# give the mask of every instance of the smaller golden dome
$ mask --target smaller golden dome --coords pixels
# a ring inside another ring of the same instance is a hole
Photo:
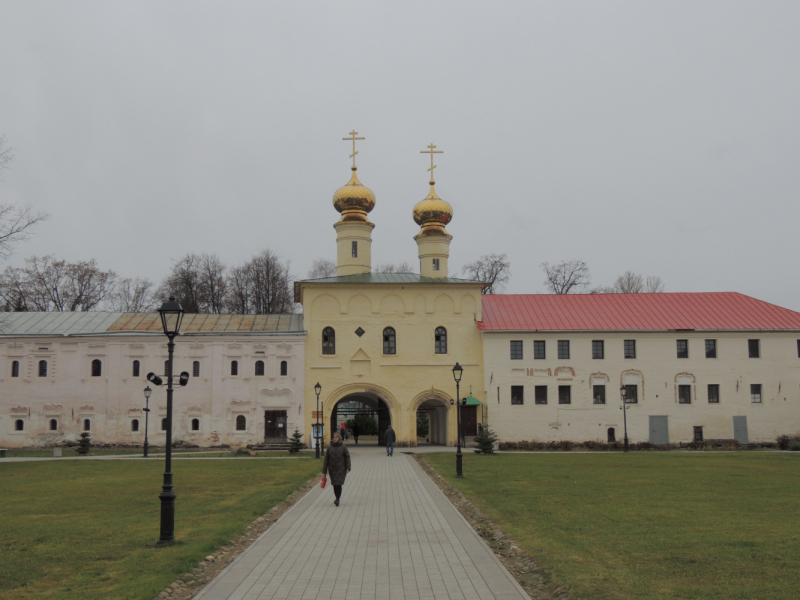
[[[430,181],[431,186],[429,194],[425,199],[416,204],[413,210],[413,217],[415,222],[421,227],[420,235],[448,235],[444,227],[452,220],[453,214],[453,209],[449,203],[438,197],[435,191],[434,185],[435,181]]]
[[[347,184],[336,191],[333,196],[333,204],[335,209],[342,214],[340,221],[356,221],[369,222],[366,214],[373,210],[375,203],[375,195],[373,191],[367,187],[361,184],[357,177],[356,172],[357,168],[353,165],[351,179]]]

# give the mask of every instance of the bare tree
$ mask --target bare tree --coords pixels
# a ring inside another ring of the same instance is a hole
[[[590,281],[590,275],[588,267],[585,262],[581,260],[574,259],[563,261],[554,265],[550,265],[547,261],[540,264],[546,276],[545,284],[550,293],[559,294],[579,293],[584,291],[588,288]]]
[[[315,279],[331,277],[335,277],[337,273],[337,268],[336,264],[329,260],[323,259],[317,259],[312,263],[312,267],[307,276],[308,279]]]
[[[14,157],[14,148],[10,147],[7,142],[5,135],[0,135],[0,172],[7,168],[9,163],[13,161]]]
[[[474,262],[466,265],[462,268],[462,272],[471,279],[485,282],[489,284],[482,291],[483,294],[492,294],[500,292],[504,286],[510,279],[510,261],[507,260],[507,254],[492,254],[488,255],[484,255]]]
[[[110,296],[108,302],[112,310],[116,312],[149,312],[153,307],[154,300],[151,280],[144,278],[136,277],[135,279],[127,278],[121,279],[118,283],[115,290]]]
[[[98,268],[95,259],[71,263],[49,256],[27,258],[25,268],[9,268],[4,272],[0,285],[0,291],[5,307],[10,310],[59,311],[86,311],[95,310],[114,293],[117,276],[113,271],[103,271]]]
[[[35,226],[48,219],[49,215],[43,212],[34,212],[30,206],[21,207],[11,204],[0,204],[0,259],[5,259],[12,254],[15,245],[29,239]]]
[[[396,265],[391,263],[383,264],[376,267],[375,271],[373,272],[383,274],[400,273],[414,273],[414,269],[408,262],[404,262]]]
[[[201,309],[202,305],[200,275],[200,257],[195,254],[189,254],[174,263],[171,271],[162,282],[156,292],[157,299],[162,302],[171,297],[175,297],[185,311],[189,313],[196,313],[207,312]]]
[[[226,306],[230,311],[242,314],[272,314],[291,313],[294,309],[294,299],[288,260],[284,262],[276,252],[266,249],[241,266],[231,269],[227,279],[228,292]]]
[[[664,284],[660,277],[656,276],[647,276],[645,284],[645,292],[650,293],[663,293],[665,288]]]
[[[614,293],[639,293],[643,291],[645,286],[644,279],[641,275],[634,273],[630,271],[626,271],[625,273],[618,277],[613,286]]]
[[[205,312],[213,314],[219,314],[224,312],[227,292],[227,284],[225,270],[227,269],[216,255],[202,254],[199,258],[199,272],[200,298]]]

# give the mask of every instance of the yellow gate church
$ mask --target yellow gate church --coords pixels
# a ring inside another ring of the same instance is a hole
[[[332,205],[342,216],[334,225],[337,236],[337,276],[295,282],[295,300],[302,304],[307,335],[305,347],[305,418],[307,440],[311,440],[317,402],[314,388],[319,382],[321,413],[328,431],[343,403],[358,402],[378,414],[381,434],[390,423],[396,432],[398,445],[417,445],[417,412],[423,410],[430,416],[430,443],[453,445],[457,442],[456,407],[450,403],[456,392],[452,369],[457,361],[464,369],[461,390],[464,397],[468,389],[483,403],[483,359],[480,333],[475,323],[481,320],[481,292],[485,283],[448,277],[449,248],[452,236],[445,230],[453,215],[452,206],[437,195],[433,176],[435,145],[422,152],[431,154],[429,194],[413,208],[413,218],[421,229],[414,238],[418,247],[420,274],[404,273],[376,274],[371,269],[372,224],[367,215],[375,207],[375,194],[358,180],[355,160],[357,132],[351,132],[353,165],[351,180],[335,192]]]

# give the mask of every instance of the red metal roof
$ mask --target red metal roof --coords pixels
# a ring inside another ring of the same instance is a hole
[[[706,293],[598,294],[486,295],[482,296],[483,320],[478,323],[479,330],[486,331],[530,330],[536,331],[599,330],[800,330],[800,313],[734,292],[712,292]]]

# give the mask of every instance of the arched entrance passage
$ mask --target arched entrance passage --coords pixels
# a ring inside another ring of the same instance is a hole
[[[360,392],[347,395],[337,401],[332,410],[329,437],[340,428],[342,422],[357,418],[361,420],[373,420],[378,434],[378,445],[385,444],[384,434],[391,423],[391,412],[387,403],[376,394],[368,392]],[[367,434],[362,430],[362,435]]]
[[[428,432],[426,437],[418,429],[417,436],[417,444],[429,443],[439,445],[448,445],[448,418],[450,411],[450,405],[443,399],[434,397],[423,399],[418,405],[416,411],[418,427],[426,420],[428,425]]]

